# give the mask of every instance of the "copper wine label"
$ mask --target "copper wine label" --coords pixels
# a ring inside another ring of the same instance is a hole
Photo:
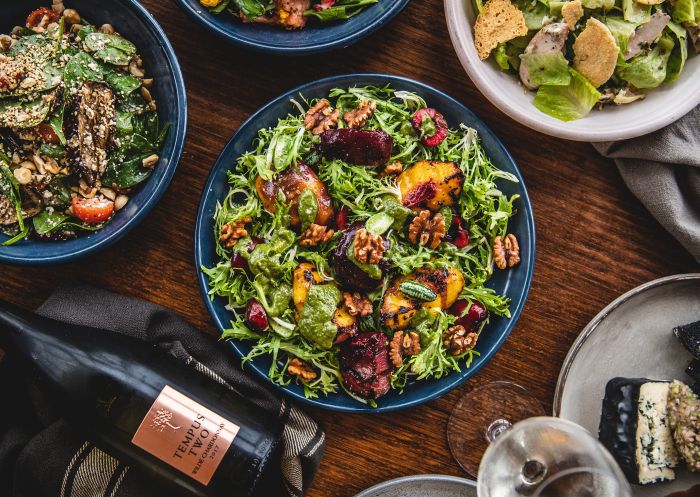
[[[132,443],[201,483],[207,486],[241,427],[215,413],[172,388],[166,385],[154,402],[132,439]]]

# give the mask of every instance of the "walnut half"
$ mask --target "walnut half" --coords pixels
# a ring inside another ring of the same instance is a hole
[[[349,128],[360,128],[364,127],[368,120],[373,114],[376,109],[376,102],[372,100],[362,100],[357,109],[345,112],[343,118],[346,122]]]
[[[289,374],[296,376],[300,379],[305,382],[309,382],[317,377],[317,373],[306,363],[297,358],[292,358],[289,363],[287,370]]]
[[[495,237],[493,244],[493,251],[495,264],[500,269],[505,269],[517,265],[520,261],[520,252],[518,242],[516,238],[513,234],[509,234],[503,239],[499,236]]]
[[[394,335],[390,344],[390,357],[393,364],[397,368],[401,366],[404,356],[410,356],[418,354],[421,350],[420,336],[414,332],[409,332],[397,331]]]
[[[316,246],[322,243],[326,243],[331,239],[334,234],[334,230],[322,225],[315,224],[311,224],[308,229],[301,234],[300,245],[306,247],[311,247]]]
[[[478,339],[478,334],[475,332],[467,332],[464,326],[458,325],[449,328],[443,335],[443,345],[450,351],[453,356],[458,356],[474,348]]]
[[[248,233],[244,225],[253,221],[251,217],[244,217],[244,218],[222,226],[220,240],[225,247],[230,248],[236,243],[238,239],[248,236]]]
[[[311,130],[313,134],[318,135],[337,125],[340,115],[340,110],[338,109],[333,110],[329,101],[322,98],[307,111],[304,121],[304,126],[306,130]]]
[[[343,292],[343,303],[348,313],[352,316],[366,317],[372,314],[373,308],[371,301],[357,292]]]
[[[385,248],[383,238],[379,235],[374,235],[368,232],[366,229],[362,228],[356,232],[354,240],[354,257],[358,262],[366,264],[378,264],[382,258]]]
[[[413,243],[435,249],[439,246],[446,234],[446,224],[442,214],[437,212],[431,219],[431,214],[429,210],[422,210],[413,220],[409,228],[409,240]]]

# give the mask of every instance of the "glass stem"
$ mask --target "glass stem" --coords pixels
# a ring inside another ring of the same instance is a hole
[[[487,427],[485,435],[487,442],[492,443],[501,435],[507,431],[512,427],[512,423],[510,421],[503,419],[498,419],[494,421]]]

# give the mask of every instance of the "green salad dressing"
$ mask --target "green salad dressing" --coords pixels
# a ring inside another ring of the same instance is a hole
[[[318,211],[318,202],[315,194],[311,189],[306,189],[300,194],[298,205],[298,212],[302,230],[306,230],[315,221]]]
[[[275,232],[269,242],[257,245],[251,253],[248,261],[251,272],[256,275],[261,274],[269,278],[276,279],[284,274],[284,269],[281,258],[285,251],[293,245],[295,238],[294,233],[286,228],[282,228]]]
[[[309,290],[308,297],[303,309],[298,323],[299,331],[304,338],[313,342],[321,348],[326,350],[332,347],[338,329],[336,325],[332,323],[332,318],[341,297],[340,291],[332,284],[324,285],[312,285]]]

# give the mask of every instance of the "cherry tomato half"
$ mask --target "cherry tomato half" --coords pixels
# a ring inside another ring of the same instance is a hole
[[[114,202],[106,199],[95,198],[89,199],[82,199],[78,197],[73,197],[72,204],[73,212],[77,218],[86,223],[97,224],[107,221],[114,211]]]

